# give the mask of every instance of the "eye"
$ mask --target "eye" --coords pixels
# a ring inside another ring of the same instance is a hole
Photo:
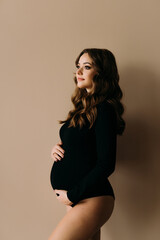
[[[91,67],[86,65],[83,67],[88,70],[92,68]],[[76,65],[76,68],[79,69],[81,67],[78,65]]]
[[[85,67],[88,71],[91,67],[86,65]]]

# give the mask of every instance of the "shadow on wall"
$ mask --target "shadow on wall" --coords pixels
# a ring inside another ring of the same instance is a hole
[[[159,189],[160,183],[160,176],[159,172],[160,166],[160,126],[160,113],[159,109],[160,97],[160,85],[159,78],[147,68],[140,69],[132,68],[125,71],[120,74],[124,87],[124,95],[126,110],[124,117],[126,121],[126,129],[123,136],[118,138],[117,163],[113,184],[116,188],[115,190],[117,203],[117,207],[112,226],[110,230],[114,240],[137,239],[145,239],[145,235],[151,230],[158,218],[158,214],[160,207],[160,193]],[[129,235],[124,235],[127,231]]]

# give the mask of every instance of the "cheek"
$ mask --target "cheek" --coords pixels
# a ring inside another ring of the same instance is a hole
[[[92,81],[94,76],[95,76],[95,73],[92,72],[88,74],[88,78],[91,82]]]
[[[87,71],[83,74],[88,78],[92,78],[94,74],[92,71]]]

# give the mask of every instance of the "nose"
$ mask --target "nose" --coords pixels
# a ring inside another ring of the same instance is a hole
[[[81,68],[79,68],[78,70],[77,68],[77,73],[78,75],[82,75],[83,73]]]

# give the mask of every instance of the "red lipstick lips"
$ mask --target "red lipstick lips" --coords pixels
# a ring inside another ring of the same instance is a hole
[[[81,78],[78,77],[79,82],[80,81],[84,80],[85,79]]]

